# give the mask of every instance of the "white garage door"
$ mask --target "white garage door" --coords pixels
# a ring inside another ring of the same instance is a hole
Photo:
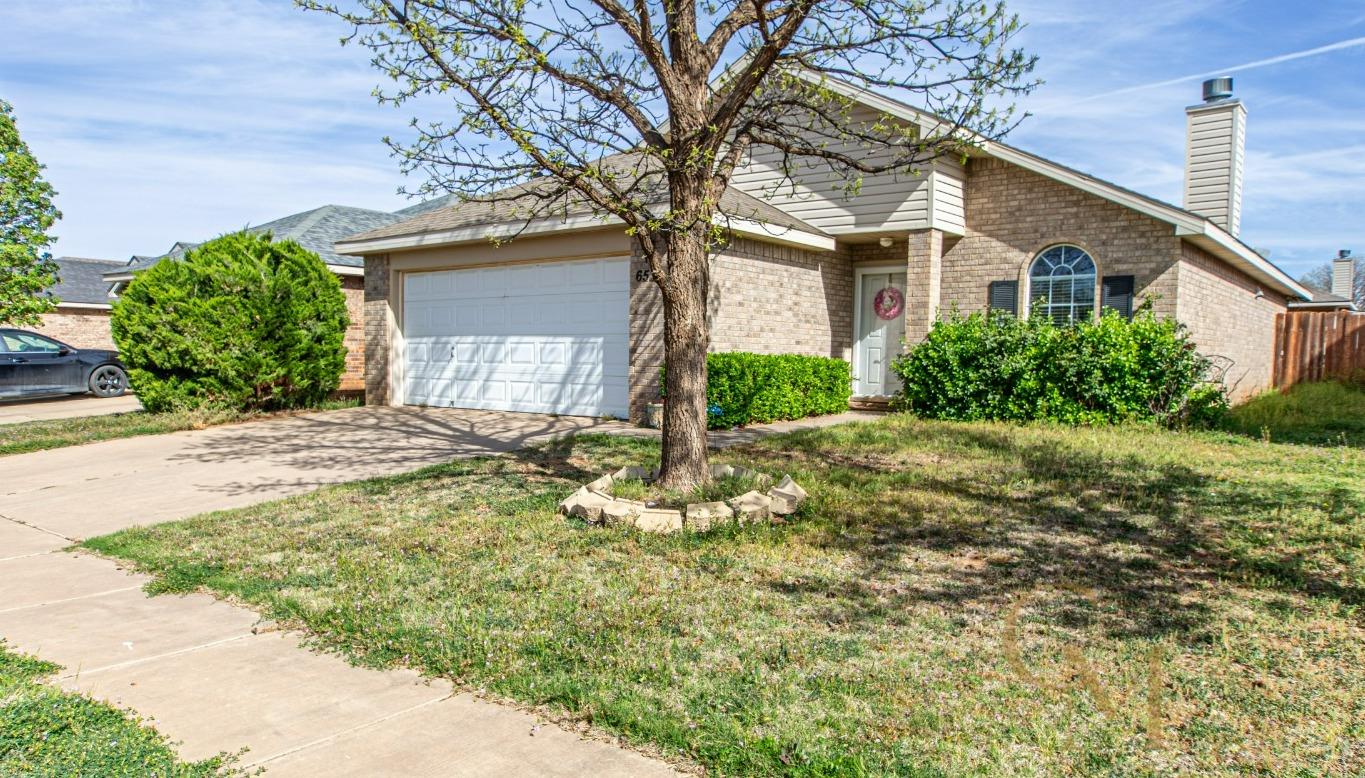
[[[404,276],[405,400],[407,404],[579,415],[628,416],[628,259],[603,259],[415,273]]]

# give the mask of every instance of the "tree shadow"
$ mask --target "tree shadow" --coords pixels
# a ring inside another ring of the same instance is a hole
[[[1312,538],[1294,538],[1300,544],[1279,554],[1251,554],[1227,537],[1245,516],[1263,515],[1278,502],[1281,509],[1321,509],[1325,492],[1278,487],[1274,497],[1228,484],[1185,464],[1146,462],[1134,456],[1109,456],[1051,441],[970,426],[940,425],[933,432],[938,450],[978,451],[1009,464],[993,473],[943,455],[939,461],[892,462],[878,447],[830,446],[818,434],[790,436],[781,450],[753,447],[744,453],[813,470],[840,468],[829,476],[855,496],[841,496],[838,505],[822,505],[817,494],[812,508],[827,512],[832,528],[820,542],[847,554],[858,567],[851,577],[776,584],[778,590],[822,605],[819,617],[834,623],[912,619],[914,609],[928,605],[952,609],[999,608],[1017,598],[1051,591],[1049,620],[1067,627],[1098,629],[1111,635],[1151,637],[1201,632],[1215,616],[1216,589],[1226,579],[1256,580],[1258,586],[1330,598],[1351,607],[1365,603],[1365,588],[1322,575],[1311,558]],[[1359,495],[1337,494],[1335,500],[1349,513]]]

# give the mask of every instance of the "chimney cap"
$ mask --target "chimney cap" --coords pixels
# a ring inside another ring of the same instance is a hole
[[[1351,257],[1352,253],[1351,249],[1341,249],[1338,253],[1338,259],[1346,259]]]
[[[1206,103],[1216,102],[1231,98],[1233,94],[1233,78],[1229,76],[1224,76],[1203,81],[1202,90],[1203,98]]]

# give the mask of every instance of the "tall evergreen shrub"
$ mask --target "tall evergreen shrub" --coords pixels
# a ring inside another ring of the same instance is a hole
[[[241,232],[223,236],[191,250],[180,260],[165,260],[136,276],[113,308],[112,333],[142,404],[150,411],[208,407],[246,410],[306,407],[318,403],[338,388],[346,354],[343,341],[349,318],[338,279],[316,254],[291,241],[276,242],[268,235]]]

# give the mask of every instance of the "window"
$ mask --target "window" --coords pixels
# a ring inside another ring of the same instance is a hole
[[[4,333],[3,338],[5,342],[5,351],[19,353],[57,353],[63,348],[61,344],[43,337],[31,333],[13,332]]]
[[[1072,323],[1093,316],[1096,286],[1096,266],[1093,260],[1084,250],[1072,245],[1058,245],[1045,250],[1034,260],[1029,276],[1032,311],[1048,316],[1055,324]]]

